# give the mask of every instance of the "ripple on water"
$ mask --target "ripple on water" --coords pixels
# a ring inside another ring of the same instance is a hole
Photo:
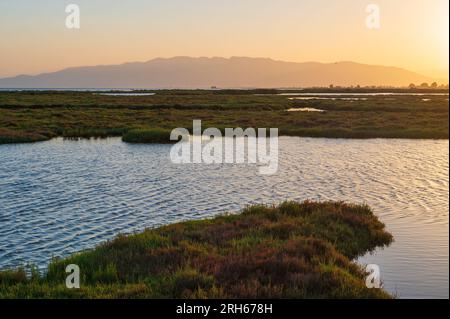
[[[369,204],[395,237],[396,241],[392,246],[360,259],[361,263],[375,263],[380,265],[386,288],[402,297],[448,297],[448,222],[449,218],[448,141],[310,139],[290,137],[280,139],[279,174],[272,176],[260,176],[255,165],[176,166],[169,162],[169,145],[131,145],[123,143],[118,139],[70,141],[59,139],[41,143],[22,145],[0,145],[0,268],[13,267],[31,262],[44,267],[53,256],[61,256],[92,247],[121,233],[131,233],[144,229],[182,220],[202,218],[229,211],[237,211],[251,203],[275,203],[287,199],[342,200]]]

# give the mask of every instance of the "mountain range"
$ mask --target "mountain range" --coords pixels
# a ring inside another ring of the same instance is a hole
[[[217,57],[211,58],[175,57],[173,58],[159,58],[144,62],[136,62],[117,65],[104,65],[81,67],[73,67],[54,72],[35,75],[22,75],[0,79],[0,88],[152,88],[156,89],[165,88],[208,88],[212,87],[225,88],[277,88],[339,86],[407,86],[411,83],[419,84],[425,82],[432,82],[436,80],[401,68],[348,62],[325,63],[311,62],[302,63],[278,61],[266,58],[257,58],[239,57],[223,58]]]

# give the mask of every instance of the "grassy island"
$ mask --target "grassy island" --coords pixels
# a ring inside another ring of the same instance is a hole
[[[224,215],[211,219],[183,222],[145,231],[134,235],[123,235],[92,250],[79,253],[67,258],[51,262],[45,275],[41,276],[35,271],[30,278],[23,270],[0,272],[0,298],[392,298],[386,291],[366,288],[364,270],[354,262],[355,258],[378,247],[389,245],[393,239],[368,206],[348,204],[341,202],[307,202],[285,202],[278,206],[252,206],[237,214]],[[81,289],[67,289],[65,285],[65,267],[70,264],[76,264],[80,267]]]

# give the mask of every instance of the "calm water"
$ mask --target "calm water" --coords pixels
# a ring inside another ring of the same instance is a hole
[[[32,262],[42,267],[54,256],[65,256],[73,252],[92,247],[121,233],[128,233],[181,220],[203,218],[227,211],[236,211],[250,203],[273,203],[288,199],[342,200],[369,204],[397,239],[391,247],[360,259],[362,263],[374,263],[380,266],[385,288],[401,297],[435,297],[448,298],[449,246],[449,146],[448,141],[376,140],[352,140],[289,138],[280,138],[280,172],[273,176],[261,176],[254,165],[187,165],[177,166],[169,161],[170,146],[158,145],[131,145],[123,143],[118,139],[70,141],[60,139],[27,145],[0,145],[0,269]]]

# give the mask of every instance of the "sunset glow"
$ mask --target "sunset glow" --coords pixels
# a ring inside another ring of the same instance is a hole
[[[382,0],[372,1],[380,7],[381,29],[371,30],[366,27],[366,7],[370,2],[360,0],[320,1],[283,0],[279,1],[236,0],[217,2],[198,0],[188,2],[179,0],[157,1],[130,0],[126,2],[97,0],[59,1],[24,1],[1,1],[0,6],[0,77],[46,72],[74,66],[123,63],[133,61],[145,61],[158,57],[187,56],[234,56],[267,57],[279,60],[298,62],[311,61],[325,62],[348,61],[402,67],[441,80],[448,80],[449,37],[448,0]],[[64,25],[66,4],[76,2],[81,8],[81,28],[77,30],[67,30]]]

